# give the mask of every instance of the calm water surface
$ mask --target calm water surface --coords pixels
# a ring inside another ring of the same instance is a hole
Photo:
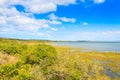
[[[62,46],[70,46],[74,47],[83,48],[89,50],[95,50],[105,52],[112,52],[110,51],[115,52],[119,52],[120,54],[120,42],[54,42],[55,45]]]

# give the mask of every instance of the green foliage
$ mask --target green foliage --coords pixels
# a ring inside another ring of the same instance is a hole
[[[23,65],[19,68],[18,73],[19,71],[19,75],[17,75],[17,79],[20,80],[31,80],[32,78],[30,73],[31,67],[32,66],[28,64],[24,64],[26,65]]]
[[[47,64],[53,64],[55,60],[57,57],[57,53],[55,49],[54,47],[53,49],[53,47],[49,45],[39,44],[40,45],[35,45],[30,48],[30,53],[26,55],[26,58],[25,63],[36,64],[34,63],[38,64],[44,62]]]
[[[55,48],[49,45],[41,44],[34,44],[32,45],[26,44],[26,42],[21,43],[20,41],[6,40],[2,39],[4,40],[1,40],[0,45],[0,52],[4,53],[2,55],[6,54],[7,58],[9,58],[9,55],[14,55],[18,54],[19,59],[20,57],[20,62],[14,63],[16,64],[1,65],[0,68],[0,78],[2,77],[4,79],[10,79],[21,80],[25,80],[38,79],[35,77],[31,75],[33,75],[36,73],[32,74],[35,70],[32,72],[31,73],[31,69],[35,69],[30,67],[36,65],[39,65],[41,69],[40,69],[43,73],[46,68],[46,72],[47,70],[48,72],[47,67],[50,66],[56,62],[57,56],[57,52]]]
[[[1,69],[0,70],[0,74],[2,79],[8,79],[13,80],[11,79],[20,80],[31,80],[31,76],[30,72],[31,66],[29,64],[21,65],[20,63],[16,63],[16,64],[5,65],[0,67]]]
[[[17,70],[15,65],[5,65],[0,67],[1,68],[0,71],[0,76],[1,74],[3,79],[5,77],[9,78],[13,77],[18,74],[18,70]]]
[[[0,51],[2,51],[4,53],[9,54],[13,54],[11,55],[16,54],[21,54],[29,47],[25,44],[15,43],[4,43],[0,45]]]

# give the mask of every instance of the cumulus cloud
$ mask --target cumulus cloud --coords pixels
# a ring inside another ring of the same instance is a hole
[[[53,14],[51,14],[48,16],[51,20],[56,21],[68,22],[72,22],[72,23],[76,22],[76,19],[74,18],[60,17],[59,17],[52,13]]]
[[[29,11],[35,13],[45,13],[53,11],[56,11],[57,7],[57,5],[64,5],[75,4],[76,2],[76,0],[63,0],[65,1],[61,0],[29,0],[31,1],[27,0],[12,0],[6,1],[8,0],[3,0],[0,2],[4,4],[5,2],[8,3],[10,4],[8,5],[12,5],[19,4],[25,7],[25,8],[29,13]]]
[[[46,36],[50,36],[50,34],[42,33],[41,34],[41,29],[43,29],[43,28],[48,30],[48,29],[53,31],[57,31],[59,29],[53,28],[51,28],[51,25],[61,25],[63,21],[62,19],[57,19],[60,17],[57,17],[53,14],[52,13],[50,19],[37,19],[32,16],[35,14],[42,14],[50,12],[53,12],[57,10],[57,6],[59,5],[64,6],[66,6],[70,4],[75,4],[76,2],[76,0],[63,0],[65,1],[61,0],[30,0],[32,1],[26,0],[0,0],[0,34],[15,34],[32,35]],[[24,8],[24,12],[19,12],[21,11],[17,10],[16,5],[19,5],[23,7]],[[66,18],[66,22],[74,22],[74,20],[70,18],[68,18],[64,17]],[[65,20],[64,21],[65,23]]]
[[[49,19],[35,19],[33,15],[36,14],[42,14],[46,13],[53,12],[57,11],[57,6],[67,6],[71,4],[76,4],[77,2],[77,0],[0,0],[0,34],[6,33],[13,34],[27,34],[43,36],[50,36],[50,34],[42,33],[41,34],[41,29],[43,29],[43,28],[47,30],[58,31],[58,29],[50,27],[53,25],[60,25],[65,22],[69,22],[72,23],[76,22],[76,20],[75,18],[71,18],[63,16],[57,16],[54,14],[53,13],[49,15]],[[105,0],[79,0],[82,2],[91,1],[97,4],[105,2]],[[17,11],[16,5],[19,5],[23,7],[24,9],[23,13],[22,11],[21,13],[18,9]],[[83,25],[88,25],[88,23],[83,23]]]
[[[52,31],[57,31],[59,30],[55,28],[51,28]]]

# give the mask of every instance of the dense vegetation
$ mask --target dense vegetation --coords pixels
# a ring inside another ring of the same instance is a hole
[[[30,41],[18,40],[4,39],[0,39],[0,80],[112,80],[119,80],[120,78],[120,54],[112,52],[99,52],[95,51],[89,52],[82,52],[81,49],[77,48],[65,47],[51,46],[49,42],[39,41]]]

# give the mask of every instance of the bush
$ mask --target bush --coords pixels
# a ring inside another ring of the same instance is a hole
[[[3,80],[31,80],[32,77],[31,76],[30,69],[31,71],[31,66],[28,64],[22,65],[21,63],[17,63],[15,64],[5,65],[0,67],[0,75]]]
[[[30,72],[31,72],[31,65],[27,64],[23,65],[22,64],[20,68],[19,66],[19,71],[18,69],[19,75],[15,76],[17,77],[17,80],[31,80],[32,79],[31,75],[32,76]]]
[[[4,44],[0,45],[0,51],[4,52],[2,53],[13,54],[22,54],[26,49],[27,51],[28,46],[26,44],[14,43],[2,43]]]
[[[26,58],[25,62],[28,63],[33,64],[37,63],[38,65],[41,61],[41,63],[44,62],[46,62],[43,64],[53,64],[53,63],[57,57],[57,53],[55,49],[54,47],[53,49],[53,47],[49,45],[40,44],[38,45],[31,46],[33,47],[29,49],[32,50],[30,52],[26,57]]]
[[[0,75],[4,78],[7,77],[5,78],[10,78],[16,76],[14,75],[18,75],[18,70],[17,70],[15,65],[4,65],[6,66],[1,66],[0,69],[1,67],[0,71]]]

